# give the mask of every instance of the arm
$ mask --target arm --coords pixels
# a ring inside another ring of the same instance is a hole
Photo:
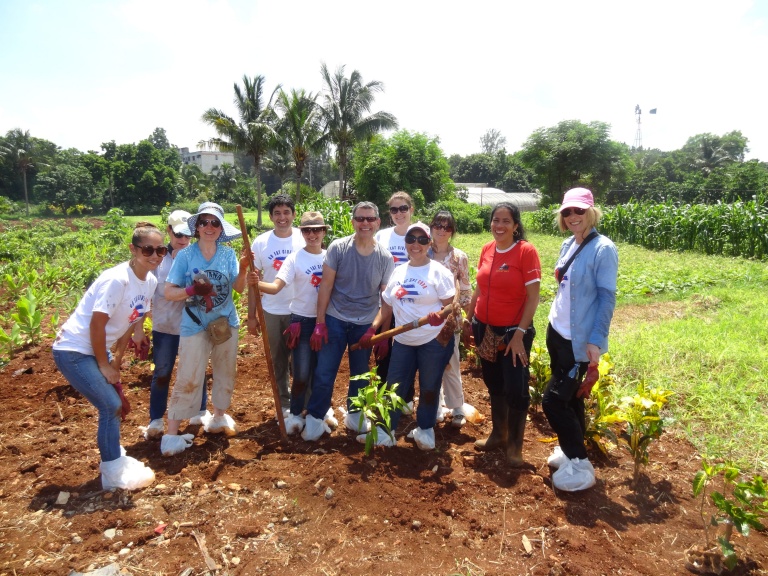
[[[526,299],[521,319],[518,325],[519,328],[526,329],[530,327],[537,308],[539,303],[540,295],[540,281],[535,281],[526,285]],[[523,344],[524,332],[520,329],[516,329],[505,351],[505,355],[512,354],[512,358],[513,366],[516,366],[516,361],[518,358],[524,367],[528,362],[527,353]]]
[[[327,264],[323,264],[323,276],[318,290],[317,311],[317,317],[316,322],[320,324],[325,324],[325,317],[331,294],[335,281],[336,271],[328,266]]]
[[[233,283],[233,290],[239,293],[242,293],[245,287],[247,278],[248,270],[250,263],[249,259],[247,255],[243,255],[239,261],[239,270],[238,274]]]
[[[110,363],[108,359],[106,343],[106,325],[109,320],[109,316],[105,313],[101,312],[93,312],[90,324],[90,338],[95,357],[100,371],[109,384],[114,384],[120,381],[120,376],[119,371],[114,368]],[[130,334],[130,330],[126,333]]]
[[[276,278],[274,282],[270,283],[269,282],[259,281],[258,285],[260,291],[267,294],[274,295],[280,292],[287,284],[280,278]]]

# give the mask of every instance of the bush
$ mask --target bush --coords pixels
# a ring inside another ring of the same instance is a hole
[[[420,218],[422,220],[428,223],[436,212],[440,210],[448,210],[453,215],[456,222],[457,232],[462,233],[480,233],[487,229],[487,225],[490,220],[490,214],[492,210],[493,206],[481,206],[469,203],[455,196],[451,195],[443,198],[427,206]]]

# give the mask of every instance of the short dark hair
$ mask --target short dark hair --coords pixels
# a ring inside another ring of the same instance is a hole
[[[502,202],[495,205],[490,216],[491,222],[496,211],[501,208],[508,210],[512,217],[513,221],[518,227],[514,234],[514,240],[525,240],[525,232],[522,221],[519,208],[514,204],[507,202]]]
[[[452,229],[451,238],[456,232],[456,222],[454,217],[450,211],[446,210],[439,210],[433,217],[429,225],[430,229],[439,224],[445,224],[449,225]]]
[[[272,215],[275,208],[279,206],[288,206],[295,215],[295,201],[290,196],[283,194],[278,195],[273,195],[270,199],[267,206],[270,216]]]

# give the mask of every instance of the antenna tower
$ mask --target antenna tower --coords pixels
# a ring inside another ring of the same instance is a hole
[[[637,129],[634,141],[634,147],[637,151],[642,148],[642,142],[641,119],[641,115],[642,113],[639,104],[635,108],[636,124],[637,122]]]

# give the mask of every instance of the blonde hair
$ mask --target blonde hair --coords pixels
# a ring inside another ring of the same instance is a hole
[[[591,229],[596,226],[602,216],[602,212],[597,206],[586,209],[584,216],[587,225],[587,229]],[[562,214],[559,208],[555,212],[556,216],[555,219],[555,223],[560,231],[561,232],[569,231]]]

